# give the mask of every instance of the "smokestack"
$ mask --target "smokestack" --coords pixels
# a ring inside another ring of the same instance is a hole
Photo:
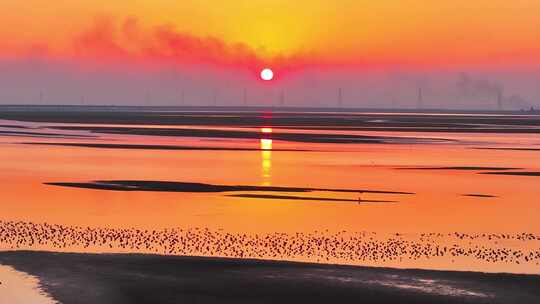
[[[145,97],[144,104],[146,106],[150,106],[151,101],[151,97],[149,92],[147,91],[146,90],[145,95],[144,99]]]
[[[243,92],[243,105],[246,106],[247,106],[247,91],[244,87]]]
[[[343,105],[343,93],[342,88],[338,88],[338,102],[337,104],[340,109]]]
[[[497,91],[497,107],[499,111],[503,110],[503,90],[502,88],[498,88]]]
[[[183,106],[185,106],[185,92],[182,88],[180,95],[181,93],[180,99],[182,107]]]
[[[218,94],[217,89],[214,89],[213,91],[212,102],[214,107],[217,106],[217,96]]]
[[[423,91],[422,87],[419,87],[418,90],[417,103],[417,107],[418,109],[422,109],[424,105],[423,102],[424,97],[423,96]]]

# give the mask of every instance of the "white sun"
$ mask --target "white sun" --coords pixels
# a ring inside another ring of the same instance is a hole
[[[271,69],[267,68],[266,68],[261,71],[260,76],[262,80],[269,81],[273,79],[274,75],[273,71]]]

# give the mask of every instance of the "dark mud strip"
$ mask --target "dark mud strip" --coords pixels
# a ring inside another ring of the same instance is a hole
[[[169,181],[94,181],[92,182],[75,183],[67,182],[54,182],[44,183],[47,185],[80,188],[104,190],[125,191],[158,191],[167,192],[203,192],[208,193],[231,192],[237,192],[241,191],[246,192],[311,192],[315,191],[328,192],[357,193],[397,194],[398,195],[410,195],[415,194],[408,192],[384,191],[361,189],[337,189],[315,188],[285,187],[268,186],[224,185],[216,185],[200,183],[173,182]]]
[[[471,149],[484,150],[493,150],[510,151],[540,151],[540,148],[498,148],[480,147],[476,147],[478,148],[473,148]]]
[[[95,138],[99,136],[91,135],[84,135],[62,134],[50,133],[36,132],[14,131],[0,131],[0,136],[6,136],[27,137],[36,137],[57,138]]]
[[[0,125],[0,128],[7,128],[22,129],[27,129],[27,127],[26,126],[18,125]]]
[[[457,166],[453,167],[400,167],[395,169],[402,170],[462,170],[469,171],[467,170],[473,171],[490,170],[495,171],[499,170],[501,171],[510,170],[514,170],[523,169],[521,168],[499,167],[487,167],[467,166]]]
[[[396,303],[421,304],[540,303],[539,275],[488,274],[484,273],[395,269],[328,265],[257,260],[131,254],[83,254],[15,251],[0,253],[0,263],[4,264],[38,277],[46,291],[63,304],[106,304],[233,303],[371,303],[379,304]]]
[[[250,198],[263,199],[286,200],[292,200],[313,201],[317,201],[340,202],[344,202],[365,203],[394,203],[397,201],[377,200],[359,200],[349,199],[327,198],[311,197],[299,196],[277,195],[270,195],[248,194],[236,194],[234,195],[226,195],[229,197]]]
[[[415,132],[438,133],[442,132],[461,133],[510,133],[515,134],[519,133],[524,134],[536,134],[540,133],[540,128],[523,127],[523,128],[518,127],[504,128],[488,128],[480,126],[470,126],[472,127],[463,126],[455,127],[457,126],[440,127],[436,126],[416,127],[409,127],[405,126],[397,127],[389,127],[382,124],[378,127],[369,126],[363,127],[354,126],[350,127],[336,127],[332,126],[324,127],[314,127],[310,126],[294,127],[290,129],[319,130],[348,131],[375,131],[398,132]],[[279,129],[281,127],[274,127],[275,129]],[[373,125],[378,125],[374,123]]]
[[[497,198],[497,196],[485,194],[462,194],[462,196],[469,197],[488,198]]]
[[[89,148],[112,149],[121,149],[144,150],[193,150],[226,151],[270,151],[265,149],[255,148],[239,148],[217,147],[191,146],[162,145],[129,144],[105,144],[83,143],[39,142],[25,142],[21,144],[29,145],[52,146],[82,147]],[[272,149],[271,152],[320,152],[317,150],[288,149],[287,149]]]
[[[133,135],[156,136],[183,137],[214,138],[256,139],[265,138],[287,141],[317,143],[371,143],[404,144],[425,143],[447,143],[458,142],[455,140],[436,138],[398,137],[372,136],[343,134],[324,134],[302,133],[283,133],[261,134],[260,132],[248,131],[226,130],[204,129],[154,128],[118,127],[71,127],[55,127],[55,129],[64,130],[74,130],[105,134],[120,134]]]
[[[531,172],[521,171],[519,172],[482,172],[479,174],[494,175],[498,175],[517,176],[533,176],[537,177],[540,176],[540,172]]]

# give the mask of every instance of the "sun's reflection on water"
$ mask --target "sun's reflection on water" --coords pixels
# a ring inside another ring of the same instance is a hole
[[[271,172],[272,162],[271,158],[272,144],[273,144],[272,139],[266,138],[261,138],[260,141],[261,154],[262,158],[261,160],[262,184],[265,185],[271,185]],[[268,134],[272,133],[272,128],[261,128],[261,133]]]

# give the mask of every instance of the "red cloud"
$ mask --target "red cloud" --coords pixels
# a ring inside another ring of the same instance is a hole
[[[75,57],[105,64],[114,63],[131,63],[136,62],[149,65],[162,64],[197,65],[201,64],[228,67],[247,68],[251,70],[256,70],[268,63],[261,58],[248,46],[240,43],[229,44],[215,37],[200,37],[177,31],[171,26],[161,26],[148,30],[143,29],[135,18],[129,18],[122,22],[117,22],[110,18],[102,17],[96,18],[92,27],[76,37],[73,41],[73,49]]]
[[[120,21],[107,17],[97,17],[89,29],[76,36],[73,40],[73,57],[83,63],[110,65],[124,64],[150,67],[167,65],[174,66],[190,66],[196,68],[202,65],[212,66],[220,68],[234,68],[249,71],[256,78],[263,67],[270,67],[276,72],[277,80],[308,67],[336,67],[336,63],[323,62],[317,55],[309,53],[297,53],[289,56],[277,55],[271,58],[264,58],[248,45],[240,43],[228,43],[216,37],[200,37],[189,33],[177,31],[173,26],[167,25],[159,26],[148,29],[142,27],[136,18],[130,18]]]

